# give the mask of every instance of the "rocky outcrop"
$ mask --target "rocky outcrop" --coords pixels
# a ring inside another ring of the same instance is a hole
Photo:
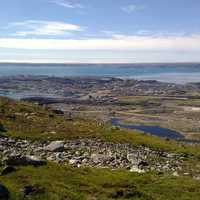
[[[180,169],[181,163],[183,159],[184,159],[182,155],[153,150],[149,148],[142,146],[136,148],[128,144],[119,144],[108,142],[104,142],[100,140],[92,140],[88,139],[76,140],[64,141],[42,142],[33,142],[26,140],[19,140],[8,138],[0,138],[0,155],[5,164],[10,166],[21,165],[32,165],[37,166],[46,164],[47,161],[51,161],[59,163],[65,163],[65,162],[77,167],[83,166],[102,167],[107,167],[115,169],[120,168],[127,169],[131,171],[144,172],[149,171],[168,172],[173,173]]]

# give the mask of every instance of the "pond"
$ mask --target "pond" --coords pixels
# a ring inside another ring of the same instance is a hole
[[[157,136],[171,139],[176,140],[184,140],[185,137],[182,134],[167,128],[163,128],[159,126],[143,125],[138,125],[126,124],[122,124],[118,118],[112,118],[111,121],[112,125],[121,127],[122,128],[132,129],[142,131],[145,133],[146,133]]]

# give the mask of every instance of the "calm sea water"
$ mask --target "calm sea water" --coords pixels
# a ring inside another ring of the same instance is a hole
[[[195,82],[200,82],[200,63],[180,64],[166,64],[168,63],[162,64],[5,64],[1,63],[0,66],[0,76],[30,75],[43,75],[63,77],[68,76],[104,76],[126,78],[132,78],[142,80],[156,80],[166,82],[182,83]]]

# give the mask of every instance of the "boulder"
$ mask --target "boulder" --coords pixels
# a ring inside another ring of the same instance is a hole
[[[4,160],[4,162],[6,165],[13,166],[17,166],[21,165],[24,166],[29,165],[38,166],[45,165],[46,163],[46,161],[44,160],[42,160],[34,156],[12,156],[14,157],[9,157]]]
[[[64,151],[64,141],[54,141],[52,142],[48,145],[45,147],[45,150],[53,152],[60,152]]]
[[[8,200],[10,195],[10,194],[8,190],[4,185],[0,183],[0,199],[3,200]]]

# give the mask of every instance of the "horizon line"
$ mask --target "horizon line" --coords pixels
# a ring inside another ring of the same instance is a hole
[[[168,61],[164,62],[159,62],[161,61],[155,62],[157,61],[153,62],[147,62],[149,61],[145,62],[77,62],[79,61],[73,62],[49,62],[33,61],[2,61],[0,59],[0,64],[48,64],[52,65],[57,64],[57,65],[61,64],[65,65],[64,64],[68,65],[67,64],[75,65],[78,64],[89,64],[87,65],[92,64],[90,65],[95,64],[120,64],[118,65],[123,64],[200,64],[200,61],[182,61],[166,62]]]

